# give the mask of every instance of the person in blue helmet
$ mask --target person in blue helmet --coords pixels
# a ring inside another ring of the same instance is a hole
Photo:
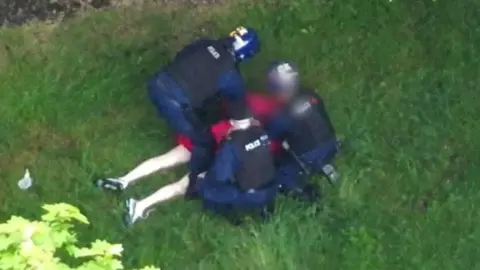
[[[242,104],[237,104],[229,109],[231,118],[232,128],[220,147],[212,167],[208,170],[204,179],[195,184],[195,190],[198,197],[202,202],[205,209],[225,217],[234,224],[239,224],[244,215],[253,214],[266,219],[274,212],[274,203],[278,190],[278,186],[275,180],[275,173],[274,158],[270,148],[270,140],[264,129],[251,117]]]
[[[237,67],[237,64],[254,56],[260,51],[260,41],[254,29],[247,27],[237,27],[227,38],[221,39],[202,38],[197,40],[181,49],[169,64],[160,69],[148,82],[148,94],[159,115],[163,117],[177,135],[188,138],[193,145],[192,154],[189,164],[189,169],[192,174],[196,175],[206,170],[213,159],[214,151],[214,141],[208,127],[217,120],[209,120],[207,116],[211,115],[210,110],[218,107],[219,99],[226,103],[233,102],[244,102],[245,86],[244,81]],[[96,185],[113,190],[120,190],[124,187],[124,183],[118,179],[112,178],[104,178],[95,181]]]
[[[284,151],[281,157],[277,159],[277,174],[276,178],[282,192],[304,200],[312,201],[320,198],[320,193],[317,187],[307,181],[308,175],[312,173],[321,173],[328,177],[329,181],[333,183],[338,179],[339,175],[335,168],[331,163],[337,154],[340,141],[337,138],[335,130],[321,98],[314,90],[306,87],[301,84],[298,68],[292,63],[285,61],[279,61],[272,64],[267,72],[267,90],[278,100],[280,109],[266,124],[266,130],[272,140],[282,140]]]

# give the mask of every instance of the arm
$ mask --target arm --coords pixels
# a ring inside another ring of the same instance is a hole
[[[287,132],[291,125],[291,120],[289,116],[285,113],[280,113],[270,118],[272,119],[270,119],[265,125],[265,129],[271,140],[282,140],[286,132]]]
[[[222,146],[217,155],[214,163],[212,167],[207,174],[209,174],[208,179],[219,182],[226,183],[230,181],[236,169],[236,165],[238,161],[235,152],[234,146],[226,141]]]
[[[233,69],[224,73],[219,77],[218,84],[218,89],[221,96],[226,100],[237,100],[245,97],[246,88],[245,83],[240,73],[235,69]]]

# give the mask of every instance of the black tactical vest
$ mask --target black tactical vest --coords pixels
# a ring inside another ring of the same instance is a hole
[[[263,129],[259,127],[252,127],[246,130],[240,130],[232,132],[229,137],[229,141],[234,145],[240,161],[239,168],[234,177],[235,182],[241,190],[246,191],[253,189],[258,189],[266,186],[272,183],[274,179],[275,170],[273,156],[269,149],[270,140]]]
[[[323,146],[327,143],[332,141],[336,136],[334,128],[322,102],[314,92],[310,90],[305,89],[296,95],[287,107],[288,113],[293,120],[292,128],[287,132],[286,139],[292,151],[298,155],[301,155],[307,152]]]
[[[200,40],[187,46],[178,53],[171,64],[165,69],[183,89],[189,100],[192,107],[195,109],[202,107],[207,99],[214,98],[218,91],[218,82],[221,74],[227,72],[236,68],[235,61],[231,53],[227,49],[225,42],[216,40]]]

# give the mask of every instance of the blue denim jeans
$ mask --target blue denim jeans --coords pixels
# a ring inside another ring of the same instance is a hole
[[[171,77],[167,72],[159,72],[148,81],[148,93],[150,98],[158,113],[177,134],[181,134],[187,136],[191,141],[194,147],[190,164],[190,171],[195,175],[206,170],[210,164],[210,160],[213,158],[214,150],[214,140],[209,130],[209,127],[200,122],[190,107],[190,104],[182,89]]]

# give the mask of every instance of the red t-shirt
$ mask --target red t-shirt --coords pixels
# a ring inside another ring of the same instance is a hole
[[[253,116],[261,122],[264,123],[279,109],[279,102],[276,100],[263,94],[249,92],[246,96],[246,101],[249,108],[252,112]],[[218,146],[222,141],[223,141],[231,127],[231,123],[227,120],[223,120],[211,126],[210,130]],[[193,146],[189,138],[183,135],[177,135],[176,140],[178,144],[183,146],[190,151],[192,150]],[[281,147],[281,142],[277,141],[271,141],[271,148],[272,152],[276,154],[280,151]]]
[[[264,94],[254,93],[248,93],[246,96],[246,102],[254,117],[264,123],[273,116],[273,114],[279,110],[281,105],[279,101],[275,99]]]

